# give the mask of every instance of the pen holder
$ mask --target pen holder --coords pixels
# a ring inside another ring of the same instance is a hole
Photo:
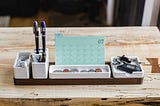
[[[13,68],[14,66],[14,78],[17,79],[29,79],[30,75],[29,77],[30,73],[31,66],[30,63],[30,57],[31,53],[27,52],[19,52],[16,57],[15,62]]]
[[[47,79],[48,75],[49,60],[48,49],[47,47],[46,51],[45,60],[44,62],[38,61],[33,61],[32,64],[32,75],[34,79]],[[41,49],[39,54],[36,54],[34,53],[35,56],[42,56],[42,52]]]

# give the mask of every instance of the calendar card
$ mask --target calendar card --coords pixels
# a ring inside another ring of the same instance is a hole
[[[105,37],[103,36],[65,36],[61,33],[56,33],[55,36],[55,64],[58,65],[92,65],[104,65],[105,63]]]

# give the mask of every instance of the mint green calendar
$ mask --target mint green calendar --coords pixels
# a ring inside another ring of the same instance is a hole
[[[56,33],[55,36],[55,64],[58,65],[93,65],[104,65],[105,63],[105,37],[103,36],[66,36],[61,33]]]

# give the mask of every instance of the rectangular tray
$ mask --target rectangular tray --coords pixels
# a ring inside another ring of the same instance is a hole
[[[14,80],[14,84],[17,85],[122,85],[137,84],[142,84],[143,82],[143,78],[113,78],[112,73],[111,74],[111,78],[81,78],[65,79],[50,79],[49,77],[46,79],[33,79],[31,74],[31,78],[29,79],[17,79],[13,78]],[[49,64],[53,64],[55,63],[51,63]],[[110,64],[108,63],[107,63],[105,64]]]

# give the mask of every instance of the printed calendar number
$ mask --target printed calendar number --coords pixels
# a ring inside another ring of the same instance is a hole
[[[104,43],[104,39],[99,39],[98,42],[98,44],[103,44]]]

